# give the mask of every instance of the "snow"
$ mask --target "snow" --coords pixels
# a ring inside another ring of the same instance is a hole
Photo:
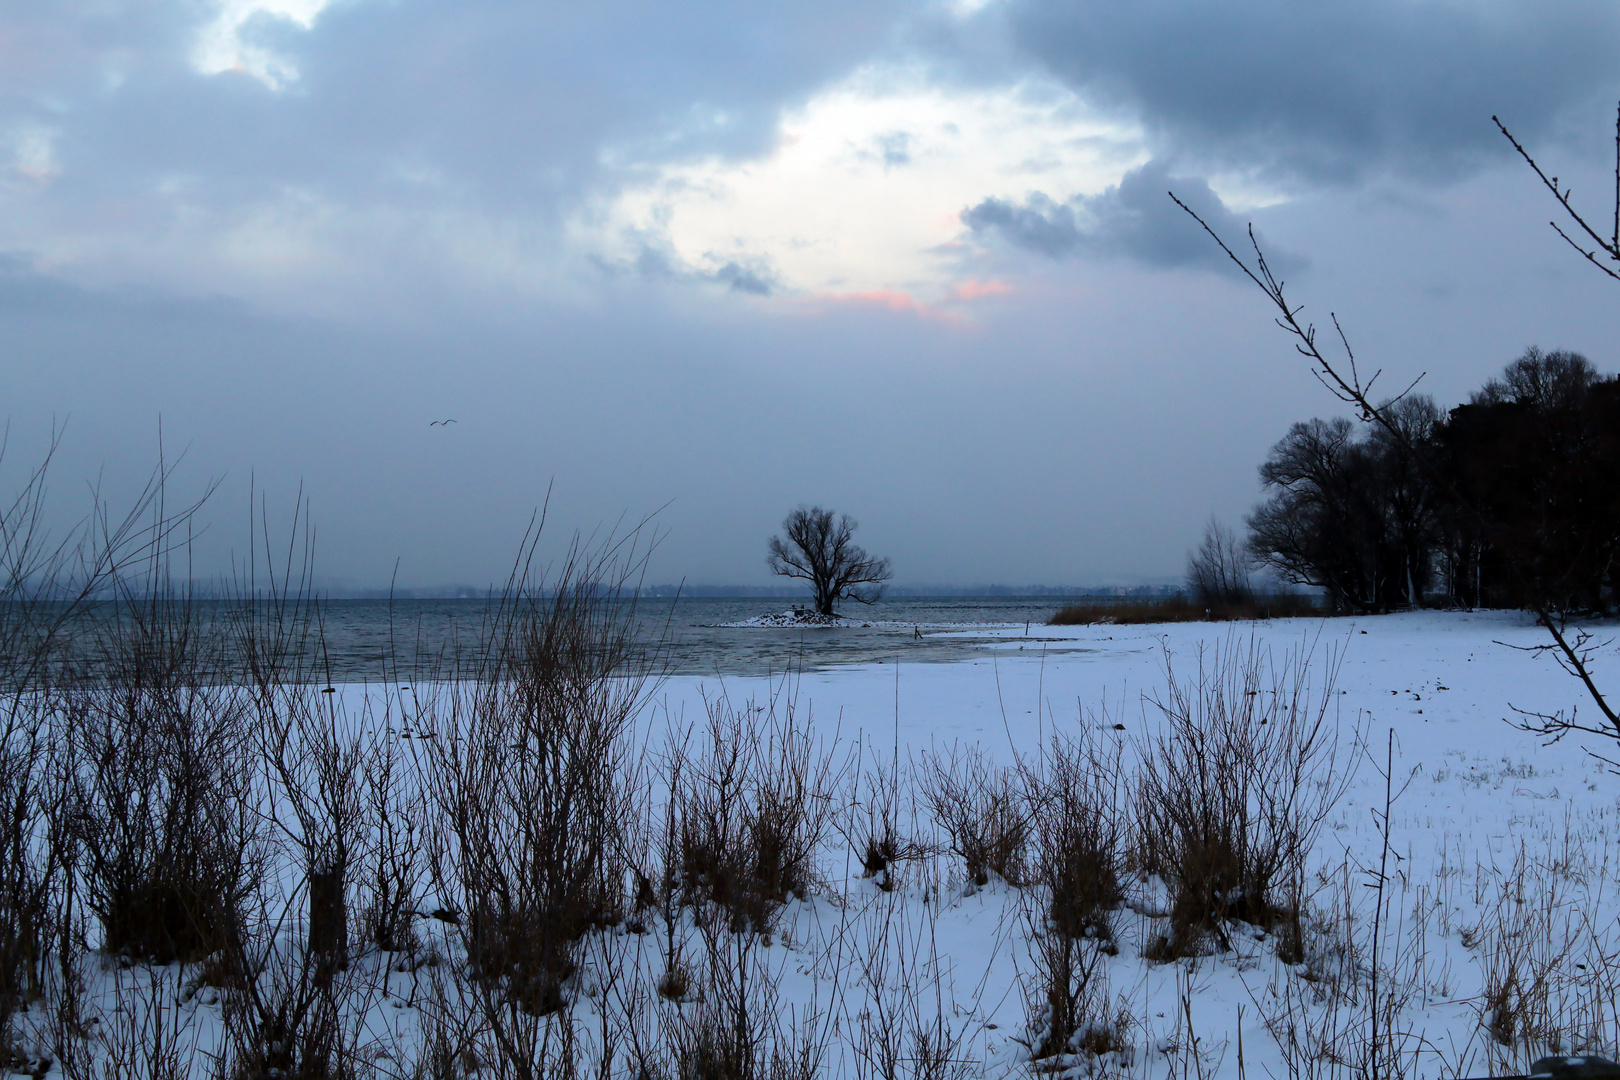
[[[725,628],[881,628],[900,629],[949,627],[1002,628],[1010,629],[1014,623],[967,622],[937,623],[874,619],[836,614],[827,616],[804,608],[796,608],[788,611],[766,614],[739,621],[713,624]]]
[[[951,663],[909,664],[902,649],[884,661],[772,678],[673,677],[656,686],[637,733],[656,753],[671,732],[702,721],[714,700],[794,710],[847,777],[874,762],[907,764],[972,745],[1003,766],[1031,760],[1050,739],[1088,727],[1102,740],[1120,740],[1128,786],[1135,756],[1161,722],[1149,698],[1163,691],[1167,661],[1185,678],[1200,650],[1251,645],[1308,657],[1317,688],[1337,663],[1334,696],[1346,788],[1312,851],[1306,962],[1285,964],[1260,928],[1233,927],[1230,951],[1155,965],[1140,952],[1161,926],[1166,896],[1159,882],[1132,882],[1128,904],[1114,915],[1119,954],[1100,959],[1105,1013],[1126,1012],[1125,1049],[1099,1058],[1082,1052],[1041,1063],[1050,1075],[1217,1078],[1348,1075],[1370,1038],[1370,1004],[1377,991],[1392,1052],[1373,1064],[1380,1075],[1465,1076],[1522,1073],[1544,1052],[1615,1054],[1620,1018],[1617,780],[1591,751],[1609,752],[1601,739],[1544,746],[1515,726],[1516,710],[1590,713],[1578,684],[1541,651],[1546,634],[1518,613],[1422,612],[1365,618],[971,631],[997,640],[996,653]],[[964,882],[960,862],[944,851],[902,865],[894,892],[880,891],[835,829],[821,853],[822,887],[787,905],[769,936],[741,935],[728,946],[768,990],[770,1015],[823,1049],[821,1076],[883,1076],[875,1031],[900,1031],[900,1058],[914,1057],[919,1034],[944,1043],[959,1075],[1029,1075],[1034,977],[1030,927],[1040,925],[1038,897],[998,880],[980,888]],[[571,1015],[587,1047],[636,985],[650,986],[662,971],[663,928],[638,936],[622,928],[592,937],[571,987]],[[126,987],[156,981],[182,1043],[209,1052],[221,1042],[217,992],[184,993],[185,973],[106,961],[90,971],[92,1007],[105,1011],[104,1031],[151,1014]],[[386,973],[384,957],[361,957],[347,977],[368,985],[362,1026],[379,1070],[403,1073],[430,1010],[426,985],[444,970]],[[1532,1038],[1495,1042],[1485,990],[1491,982],[1516,986]],[[397,687],[340,686],[343,708],[356,717]],[[1598,654],[1599,684],[1620,688],[1620,654],[1610,644]],[[903,794],[905,828],[936,836],[913,794]],[[699,1006],[649,1002],[647,1016],[664,1018]],[[1391,765],[1387,859],[1380,824],[1386,806],[1385,760]],[[1383,919],[1373,918],[1379,865],[1386,866]],[[675,931],[698,953],[699,932],[688,918]],[[1337,1031],[1337,1064],[1312,1038]]]

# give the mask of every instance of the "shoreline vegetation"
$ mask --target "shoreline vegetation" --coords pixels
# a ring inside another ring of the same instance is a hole
[[[1256,594],[1243,601],[1201,603],[1182,593],[1159,599],[1129,599],[1103,603],[1093,601],[1064,605],[1049,619],[1047,626],[1070,626],[1101,624],[1125,625],[1206,621],[1244,621],[1307,617],[1324,618],[1334,614],[1317,596],[1298,593]]]
[[[319,653],[320,608],[292,593],[238,621],[186,619],[187,602],[155,586],[130,594],[99,681],[8,696],[0,789],[27,812],[6,819],[0,887],[6,1066],[62,1078],[481,1080],[606,1077],[706,1080],[886,1080],[890,1077],[1292,1077],[1333,1080],[1517,1073],[1546,1053],[1610,1052],[1620,1034],[1620,946],[1604,881],[1620,859],[1611,807],[1588,799],[1561,816],[1546,789],[1596,790],[1596,774],[1530,765],[1505,742],[1485,759],[1427,743],[1426,719],[1473,667],[1438,625],[1463,613],[1416,612],[1346,680],[1347,649],[1293,633],[1186,627],[1120,653],[1159,663],[1105,668],[1107,682],[1148,674],[1152,683],[1136,705],[1042,708],[995,739],[959,738],[964,694],[984,691],[991,674],[966,662],[906,671],[907,716],[884,668],[849,667],[813,692],[792,676],[713,684],[667,678],[601,581],[615,568],[579,553],[543,597],[518,587],[489,610],[465,680],[322,687],[294,659]],[[1454,785],[1500,792],[1529,846],[1501,852],[1413,848],[1413,820],[1433,817]],[[1432,794],[1407,809],[1368,774],[1395,776],[1414,751],[1432,762]],[[874,682],[879,708],[826,713],[831,686]],[[1022,661],[1041,686],[1101,659]],[[1399,699],[1402,748],[1391,725],[1341,695]],[[251,679],[220,687],[207,674],[227,654],[251,660]],[[1388,659],[1437,645],[1449,653],[1413,664],[1389,687]],[[1503,631],[1482,615],[1468,649]],[[997,695],[1020,662],[1008,656],[995,676]],[[1397,852],[1403,873],[1370,877]]]

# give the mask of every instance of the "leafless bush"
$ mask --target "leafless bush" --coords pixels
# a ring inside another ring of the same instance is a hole
[[[928,846],[904,833],[901,824],[901,778],[897,753],[888,765],[876,759],[870,769],[861,769],[856,773],[848,802],[842,813],[835,818],[834,824],[859,861],[862,877],[871,879],[883,893],[895,890],[900,880],[897,870],[901,865],[926,858]],[[913,804],[910,817],[917,817]],[[911,792],[914,804],[916,791],[912,787]]]
[[[807,719],[800,719],[791,703],[748,706],[738,711],[725,696],[707,702],[706,737],[698,753],[689,755],[684,743],[672,749],[670,796],[675,834],[670,856],[682,902],[700,909],[710,904],[733,930],[769,931],[776,911],[791,897],[807,895],[816,880],[815,856],[831,823],[833,791],[838,781],[830,758],[819,752]]]
[[[132,969],[116,973],[113,991],[113,1006],[97,1018],[92,1033],[77,1044],[65,1044],[58,1066],[67,1080],[190,1080],[194,1064],[200,1064],[197,1027],[175,1002],[176,980],[166,972]]]
[[[1054,934],[1073,939],[1089,937],[1112,941],[1110,914],[1124,898],[1121,880],[1124,863],[1120,784],[1122,745],[1116,741],[1110,749],[1100,745],[1093,726],[1087,725],[1071,736],[1054,738],[1038,770],[1023,770],[1035,857],[1031,880],[1045,888],[1047,919]]]
[[[330,956],[287,941],[274,928],[262,933],[257,941],[243,949],[238,964],[243,976],[226,997],[222,1016],[229,1041],[221,1072],[232,1080],[343,1080],[357,1075],[354,1048],[356,1034],[345,1026],[346,988],[336,984]],[[364,1007],[348,1010],[363,1015]]]
[[[373,733],[361,769],[362,827],[364,839],[359,856],[359,878],[365,895],[359,921],[365,944],[389,953],[414,954],[420,942],[414,928],[415,908],[424,873],[426,811],[418,778],[385,717],[366,726]]]
[[[348,961],[348,896],[352,888],[351,865],[363,840],[362,769],[368,763],[358,734],[343,729],[349,721],[323,667],[326,653],[322,612],[312,585],[314,551],[305,502],[299,498],[284,555],[278,566],[270,540],[267,511],[261,507],[250,520],[250,551],[234,582],[229,627],[253,705],[251,729],[271,787],[266,812],[303,871],[308,910],[306,949],[321,959],[315,975],[323,981]]]
[[[0,506],[0,874],[0,1064],[16,1063],[14,1021],[17,1009],[45,993],[48,960],[54,949],[58,963],[70,966],[70,947],[60,934],[72,917],[71,878],[75,841],[68,799],[73,752],[55,713],[57,685],[70,667],[70,648],[87,610],[126,563],[163,550],[171,536],[197,508],[194,503],[173,514],[165,514],[161,497],[169,472],[161,461],[122,519],[110,517],[96,490],[91,491],[92,514],[63,530],[47,526],[47,478],[61,435],[55,429],[38,464],[20,476],[16,489]],[[0,436],[0,466],[6,466],[9,426]],[[61,985],[72,996],[77,988],[68,980]]]
[[[961,1052],[968,1028],[956,1015],[955,1003],[942,978],[942,964],[935,933],[936,904],[923,907],[921,919],[908,919],[906,898],[890,891],[872,899],[865,912],[864,929],[855,957],[859,977],[845,996],[845,1022],[851,1038],[857,1080],[951,1080],[970,1075],[973,1064]],[[858,1012],[848,1015],[852,999]]]
[[[239,930],[242,906],[259,882],[264,855],[253,759],[248,739],[249,703],[243,692],[217,682],[218,638],[207,631],[190,596],[159,583],[150,585],[144,596],[126,592],[102,642],[104,674],[95,686],[74,689],[65,696],[65,720],[75,740],[79,765],[74,798],[78,837],[83,846],[88,903],[101,923],[102,949],[160,961],[199,959],[227,948]]]
[[[1112,913],[1124,897],[1121,881],[1123,862],[1119,777],[1123,745],[1102,746],[1092,724],[1072,735],[1054,738],[1037,766],[1021,765],[1034,851],[1029,882],[1040,887],[1026,899],[1025,916],[1035,973],[1028,1001],[1031,1055],[1045,1069],[1060,1070],[1109,1054],[1129,1054],[1131,1021],[1129,1010],[1111,1000],[1103,959],[1119,952],[1113,941]]]
[[[62,811],[47,714],[36,699],[14,695],[4,703],[5,715],[0,720],[0,1065],[20,1064],[13,1049],[15,1011],[45,994],[49,951],[53,943],[52,898],[66,859],[65,816]]]
[[[258,698],[254,725],[265,767],[275,785],[268,813],[290,843],[304,874],[308,916],[306,949],[320,959],[315,976],[327,980],[332,969],[346,965],[348,957],[348,896],[352,886],[351,862],[364,839],[363,770],[368,761],[359,738],[340,732],[337,697],[306,684],[263,688]]]
[[[1044,1071],[1059,1071],[1110,1055],[1128,1062],[1132,1053],[1135,1021],[1126,1002],[1113,999],[1104,964],[1109,951],[1100,942],[1049,931],[1032,937],[1032,957],[1038,970],[1026,1008],[1029,1015],[1031,1058]]]
[[[1321,677],[1313,686],[1310,648],[1292,650],[1279,661],[1252,639],[1246,646],[1231,637],[1208,654],[1200,648],[1194,679],[1179,678],[1167,654],[1165,692],[1152,701],[1163,718],[1163,729],[1141,747],[1142,768],[1135,802],[1141,870],[1161,877],[1171,889],[1170,934],[1150,947],[1149,956],[1165,959],[1197,953],[1211,934],[1227,949],[1225,925],[1232,920],[1291,930],[1284,939],[1298,942],[1298,907],[1292,900],[1307,855],[1323,821],[1349,782],[1350,769],[1338,769],[1340,729],[1332,703],[1337,660],[1330,654]]]
[[[747,930],[735,931],[716,920],[700,925],[703,952],[701,980],[691,1004],[662,1003],[661,1052],[644,1056],[638,1064],[645,1076],[669,1076],[673,1080],[815,1080],[825,1054],[827,1031],[814,1009],[796,1017],[779,999],[780,972],[759,936]]]
[[[430,853],[434,882],[457,921],[486,1022],[508,1017],[511,1007],[534,1017],[557,1011],[564,1003],[562,985],[575,969],[574,944],[589,929],[617,923],[624,913],[628,864],[622,839],[632,831],[627,728],[644,699],[648,669],[637,651],[634,607],[621,590],[629,571],[622,545],[587,553],[578,544],[545,589],[530,571],[538,531],[531,532],[507,590],[493,602],[486,633],[486,656],[474,679],[447,690],[419,721],[431,798],[439,822]]]
[[[408,1057],[405,1053],[393,1055],[405,1061],[407,1067],[397,1074],[401,1080],[461,1080],[477,1068],[477,1058],[466,1045],[466,1033],[455,1029],[444,1018],[434,1014],[427,1014],[422,1017],[417,1037]]]
[[[976,887],[986,885],[992,873],[1010,884],[1021,884],[1030,831],[1025,805],[1017,786],[1015,770],[995,767],[981,748],[953,746],[943,761],[937,754],[927,758],[921,777],[921,790],[937,824],[945,831],[952,851],[964,860],[967,880]]]

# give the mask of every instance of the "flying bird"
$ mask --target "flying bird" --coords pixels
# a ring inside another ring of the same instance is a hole
[[[438,426],[458,423],[455,419],[446,419],[444,420],[439,420],[430,422],[430,426]]]

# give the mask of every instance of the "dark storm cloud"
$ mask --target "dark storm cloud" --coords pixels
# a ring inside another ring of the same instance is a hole
[[[1020,201],[991,197],[964,211],[961,220],[978,234],[996,233],[1015,246],[1057,259],[1080,255],[1129,257],[1157,267],[1199,266],[1220,271],[1233,269],[1226,257],[1169,197],[1170,190],[1230,244],[1245,241],[1247,223],[1231,212],[1203,178],[1170,176],[1167,165],[1154,161],[1128,173],[1119,184],[1098,195],[1059,202],[1038,191]],[[1281,251],[1270,256],[1279,269],[1299,262]]]
[[[1588,0],[1549,0],[1463,3],[1456,0],[1188,0],[1015,0],[1008,14],[1020,45],[1071,85],[1139,113],[1163,154],[1219,166],[1264,169],[1276,176],[1312,181],[1344,181],[1381,169],[1444,178],[1466,171],[1484,156],[1505,150],[1489,118],[1498,113],[1526,137],[1545,136],[1568,111],[1615,97],[1620,87],[1620,5]]]

